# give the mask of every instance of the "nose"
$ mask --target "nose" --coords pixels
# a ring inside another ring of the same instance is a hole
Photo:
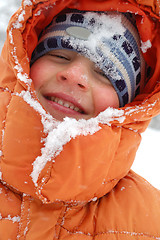
[[[83,90],[87,91],[89,88],[89,81],[88,70],[84,63],[81,62],[77,64],[72,63],[67,65],[65,68],[59,71],[58,70],[57,76],[57,80],[68,84],[73,85]]]

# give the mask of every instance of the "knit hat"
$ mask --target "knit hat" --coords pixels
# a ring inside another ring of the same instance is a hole
[[[109,79],[118,95],[119,99],[120,107],[122,107],[133,100],[140,91],[140,81],[143,81],[145,76],[145,62],[141,54],[139,37],[134,18],[131,14],[127,13],[109,12],[89,12],[70,9],[65,12],[61,12],[60,14],[53,18],[53,20],[42,33],[39,39],[39,42],[32,55],[31,64],[33,64],[36,60],[50,51],[58,49],[65,49],[78,52],[91,60],[102,70],[108,79]]]

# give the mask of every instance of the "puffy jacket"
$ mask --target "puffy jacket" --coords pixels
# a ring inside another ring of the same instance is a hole
[[[3,48],[0,60],[0,240],[51,240],[55,239],[66,240],[76,239],[81,240],[151,240],[160,239],[160,192],[152,186],[145,180],[130,170],[135,157],[136,152],[141,140],[141,134],[147,127],[152,117],[160,113],[160,22],[160,4],[158,0],[51,0],[23,0],[20,8],[11,18],[7,31],[7,39]],[[30,75],[30,59],[38,40],[38,36],[43,28],[49,24],[54,16],[66,7],[75,8],[82,10],[115,11],[135,13],[138,28],[140,35],[144,57],[150,68],[145,89],[133,102],[120,109],[108,109],[94,119],[77,121],[72,119],[66,119],[60,124],[48,114],[38,101]]]

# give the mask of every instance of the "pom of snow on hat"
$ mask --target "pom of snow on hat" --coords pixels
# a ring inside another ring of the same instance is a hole
[[[32,55],[31,64],[33,64],[36,60],[50,51],[58,49],[65,49],[78,52],[93,61],[105,74],[108,79],[109,79],[118,95],[119,99],[120,107],[122,107],[133,100],[140,91],[140,82],[144,81],[145,73],[145,62],[142,56],[140,48],[140,42],[138,32],[132,15],[127,13],[109,12],[104,13],[100,12],[87,12],[70,9],[66,12],[63,12],[56,16],[51,23],[42,33],[38,44]]]

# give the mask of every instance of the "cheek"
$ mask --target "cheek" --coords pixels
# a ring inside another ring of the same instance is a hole
[[[44,76],[44,72],[43,69],[44,69],[42,65],[35,62],[31,67],[30,74],[31,80],[32,78],[35,89],[38,89],[43,83],[44,79],[43,74]]]
[[[45,59],[45,57],[43,57],[39,59],[31,66],[30,75],[30,76],[33,81],[33,82],[35,89],[36,90],[38,91],[40,87],[44,86],[45,83],[52,77],[56,74],[56,69],[54,65]]]
[[[112,86],[110,85],[106,85],[102,87],[98,87],[94,88],[93,94],[95,109],[96,114],[98,114],[103,111],[107,108],[109,107],[118,108],[119,106],[119,101],[118,96],[116,92]]]

